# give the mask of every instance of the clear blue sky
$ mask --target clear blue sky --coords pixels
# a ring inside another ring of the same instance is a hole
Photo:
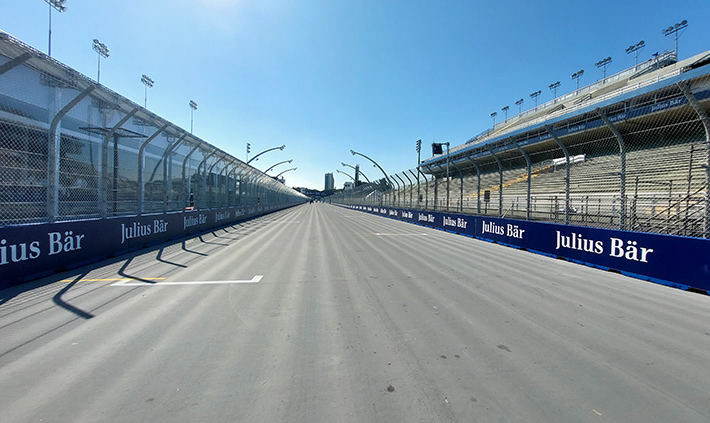
[[[341,0],[67,0],[67,12],[52,15],[52,57],[95,79],[98,55],[90,48],[95,37],[112,50],[101,66],[101,83],[141,105],[145,96],[140,74],[148,74],[156,83],[148,95],[148,109],[189,131],[190,121],[189,99],[198,103],[193,130],[197,136],[244,160],[246,143],[251,142],[252,154],[286,143],[286,150],[268,153],[252,164],[263,170],[280,161],[294,158],[292,165],[279,165],[271,175],[295,166],[299,169],[285,174],[287,185],[324,189],[324,173],[333,171],[338,188],[350,178],[334,170],[353,172],[340,163],[360,164],[368,178],[379,178],[382,174],[364,159],[350,154],[350,148],[372,157],[389,173],[416,167],[415,140],[423,139],[423,158],[430,156],[431,141],[460,144],[493,124],[489,114],[507,105],[517,112],[514,102],[524,97],[523,111],[531,107],[530,93],[542,89],[541,103],[554,97],[547,85],[561,80],[560,95],[575,88],[569,75],[584,68],[583,86],[602,77],[594,63],[610,55],[613,61],[606,74],[615,73],[633,65],[633,55],[627,55],[624,49],[644,39],[646,45],[638,60],[674,48],[674,38],[662,36],[661,30],[686,18],[690,24],[680,37],[680,59],[710,50],[710,0],[591,1],[509,0],[485,1]],[[48,4],[43,0],[1,0],[0,5],[0,28],[44,52],[48,46]]]

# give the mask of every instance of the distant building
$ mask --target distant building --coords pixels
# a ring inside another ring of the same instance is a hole
[[[333,174],[331,173],[326,173],[325,176],[325,186],[324,191],[332,190],[335,188],[335,184]]]
[[[353,182],[349,181],[348,181],[344,183],[344,190],[348,190],[353,189]]]

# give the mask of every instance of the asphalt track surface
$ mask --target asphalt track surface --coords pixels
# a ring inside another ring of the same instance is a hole
[[[146,250],[0,292],[0,420],[7,422],[604,422],[710,422],[710,298],[457,235],[324,204],[295,207],[170,245]]]

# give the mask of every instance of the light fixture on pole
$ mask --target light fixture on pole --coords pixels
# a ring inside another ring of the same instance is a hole
[[[556,98],[557,89],[560,87],[561,83],[562,82],[558,81],[554,83],[549,85],[548,87],[554,94],[554,98]]]
[[[507,120],[508,110],[509,110],[509,106],[506,106],[501,109],[505,114],[505,120]]]
[[[579,87],[579,79],[583,76],[584,72],[584,70],[581,70],[571,75],[571,77],[576,83],[576,88],[578,91]]]
[[[251,147],[250,143],[247,143],[246,146],[246,159],[248,164],[249,158],[248,158],[250,151],[250,147]]]
[[[645,47],[645,43],[643,40],[636,44],[637,45],[632,45],[625,50],[627,54],[634,53],[635,53],[635,60],[634,71],[636,71],[637,64],[638,62],[638,51]]]
[[[97,39],[93,39],[93,43],[92,47],[94,51],[96,51],[98,55],[98,64],[97,83],[100,83],[100,61],[101,57],[108,58],[109,56],[109,50],[107,46],[103,43],[102,43]]]
[[[524,103],[524,99],[522,98],[515,102],[516,107],[517,105],[519,109],[519,114],[521,114],[521,112],[522,104]]]
[[[687,19],[682,21],[683,22],[677,23],[673,26],[670,26],[666,29],[662,30],[663,35],[666,36],[673,34],[675,34],[675,43],[676,61],[678,57],[678,43],[679,31],[686,28],[688,25]]]
[[[355,172],[356,176],[361,175],[365,178],[368,183],[372,183],[371,182],[367,176],[359,169],[359,165],[353,166],[349,164],[342,162],[341,161],[341,165],[345,167],[346,166],[351,168],[355,170]]]
[[[191,110],[191,135],[193,132],[193,119],[194,111],[197,110],[198,106],[198,104],[192,100],[189,101],[189,106]]]
[[[607,78],[606,77],[606,69],[608,65],[612,62],[612,57],[608,57],[595,63],[595,66],[602,69],[603,71],[603,79]]]
[[[497,114],[497,112],[494,112],[490,114],[490,115],[493,120],[493,127],[495,127],[495,123]]]
[[[529,95],[530,97],[534,99],[535,103],[535,108],[537,108],[538,101],[538,97],[541,95],[542,91],[540,90],[536,91],[538,92],[534,92]]]
[[[271,148],[263,151],[254,156],[253,158],[247,161],[247,164],[255,160],[258,160],[258,157],[263,154],[267,152],[272,151],[278,149],[282,151],[285,147],[285,145],[281,145],[283,146]]]
[[[141,82],[145,85],[145,99],[144,108],[148,109],[147,108],[147,96],[148,88],[152,88],[154,86],[154,82],[151,78],[144,74],[143,74],[141,78]]]
[[[285,173],[290,171],[294,171],[297,170],[297,167],[292,168],[288,169],[287,169],[283,171],[274,177],[274,178],[278,179],[279,177]]]
[[[288,160],[282,161],[275,164],[270,167],[263,172],[264,173],[266,174],[269,171],[278,166],[285,163],[289,163],[290,164],[293,160],[294,159],[290,159]]]
[[[63,12],[67,9],[64,5],[67,0],[45,0],[49,6],[49,34],[48,39],[49,37],[48,48],[48,56],[51,57],[51,50],[52,34],[51,27],[52,7],[59,12]]]

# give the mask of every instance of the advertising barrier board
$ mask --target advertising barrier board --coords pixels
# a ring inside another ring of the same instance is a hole
[[[557,257],[607,270],[613,270],[629,276],[684,289],[693,288],[710,291],[710,240],[705,239],[587,227],[572,226],[550,223],[466,215],[453,213],[414,210],[375,206],[343,205],[344,207],[461,234],[550,256]]]
[[[0,229],[0,289],[53,273],[58,270],[73,268],[109,257],[199,232],[261,215],[292,206],[293,205],[236,207],[208,210],[194,210],[171,213],[32,225],[8,226]]]

